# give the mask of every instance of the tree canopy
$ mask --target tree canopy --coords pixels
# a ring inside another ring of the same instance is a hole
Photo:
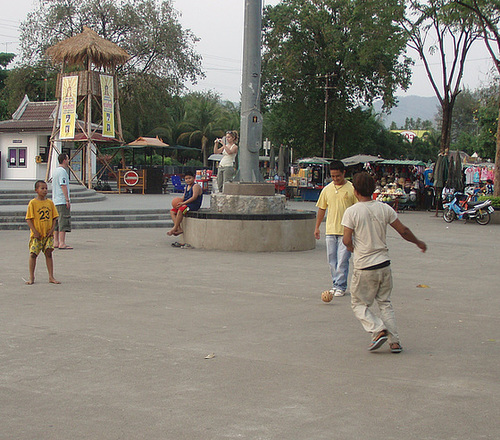
[[[472,17],[478,24],[484,42],[495,66],[499,74],[500,72],[500,4],[498,0],[452,0],[453,4],[458,6],[463,17]],[[495,183],[494,196],[500,196],[500,110],[497,115],[495,162]]]
[[[8,102],[5,95],[4,89],[6,85],[6,80],[8,76],[9,72],[6,68],[10,62],[14,59],[15,55],[12,53],[5,53],[1,52],[0,55],[0,120],[6,119],[8,115]]]
[[[458,95],[461,91],[461,84],[464,72],[467,56],[472,45],[478,37],[478,31],[474,20],[469,16],[459,14],[449,0],[410,0],[404,19],[401,23],[407,33],[409,41],[408,46],[416,52],[424,65],[426,73],[433,89],[441,105],[441,134],[440,149],[442,153],[447,153],[450,147],[453,109]],[[439,68],[436,73],[431,67],[430,57],[437,53],[439,60]]]
[[[181,87],[182,82],[188,80],[194,82],[201,73],[201,58],[194,50],[193,44],[198,40],[189,30],[184,30],[177,20],[177,12],[173,9],[171,0],[163,0],[158,2],[154,0],[52,0],[40,1],[37,8],[29,14],[21,26],[21,39],[22,63],[27,64],[36,62],[43,58],[47,48],[60,41],[80,33],[85,25],[97,32],[100,36],[115,43],[130,54],[131,60],[120,69],[128,74],[135,73],[153,74],[159,77],[166,78],[177,87]]]
[[[397,24],[404,12],[404,2],[397,0],[376,0],[369,2],[357,0],[284,0],[276,6],[266,8],[263,19],[263,104],[266,111],[273,115],[268,126],[270,138],[280,138],[281,142],[318,154],[322,144],[325,92],[328,91],[328,143],[333,145],[335,136],[346,113],[363,104],[370,104],[374,99],[382,98],[385,108],[390,108],[395,102],[394,94],[398,87],[407,88],[410,78],[410,60],[404,56],[406,38]]]

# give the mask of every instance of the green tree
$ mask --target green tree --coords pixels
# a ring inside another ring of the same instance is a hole
[[[427,132],[420,138],[414,138],[412,143],[408,145],[406,157],[411,160],[420,160],[426,162],[430,161],[434,161],[439,151],[440,136],[441,135],[432,129]]]
[[[478,125],[473,112],[478,108],[479,102],[478,92],[472,92],[465,88],[457,97],[456,99],[452,116],[452,120],[450,138],[452,147],[456,148],[457,141],[462,138],[463,140],[465,132],[469,136],[475,136],[478,132]],[[442,109],[438,109],[437,121],[441,124],[442,118]]]
[[[157,75],[144,74],[128,75],[128,80],[123,82],[120,91],[120,103],[123,127],[125,140],[128,142],[140,136],[150,135],[155,128],[162,126],[167,119],[168,115],[168,109],[172,102],[172,97],[169,91],[171,82],[167,79],[158,77]]]
[[[200,146],[203,157],[203,165],[208,167],[208,159],[210,144],[215,138],[223,134],[223,129],[222,125],[223,119],[223,114],[219,96],[211,92],[195,92],[186,96],[185,101],[186,115],[187,115],[184,132],[179,137],[178,142],[186,142],[191,146]]]
[[[28,15],[21,27],[22,66],[17,75],[17,81],[12,82],[11,96],[19,103],[19,95],[27,93],[31,99],[42,99],[35,75],[25,74],[33,65],[41,67],[46,49],[59,41],[80,33],[85,24],[104,38],[117,44],[129,53],[132,58],[123,66],[119,66],[117,70],[119,85],[123,133],[126,141],[157,132],[165,133],[164,129],[169,116],[168,111],[173,102],[173,98],[183,90],[185,81],[195,82],[201,74],[201,58],[194,51],[195,36],[188,30],[183,29],[177,20],[177,12],[173,9],[171,0],[125,0],[118,2],[111,0],[53,0],[39,2],[38,7]],[[56,86],[47,88],[52,94]]]
[[[9,71],[9,74],[5,82],[4,94],[8,107],[10,113],[14,112],[26,94],[33,101],[55,100],[55,94],[57,70],[53,67],[44,62],[40,62],[30,66],[23,66],[17,67]]]
[[[172,145],[176,145],[180,136],[184,131],[185,125],[187,121],[187,117],[184,97],[176,96],[171,99],[170,105],[166,109],[166,118],[159,127],[155,128],[152,134],[158,135],[159,131],[163,133],[163,139],[168,143]]]
[[[428,78],[441,106],[441,136],[440,151],[447,153],[449,149],[451,140],[452,115],[455,102],[459,93],[467,56],[472,45],[479,36],[473,20],[457,13],[456,8],[450,8],[450,0],[428,0],[421,2],[417,0],[412,0],[401,23],[407,33],[409,47],[417,52],[424,65]],[[434,54],[439,54],[440,65],[439,74],[434,73],[431,68],[430,57]]]
[[[225,101],[221,103],[222,107],[222,112],[221,123],[224,130],[235,130],[239,132],[240,128],[241,114],[239,105],[237,105],[230,101]]]
[[[500,56],[499,52],[500,44],[500,4],[498,0],[452,0],[452,3],[459,6],[464,17],[469,17],[472,15],[479,25],[483,40],[491,57],[496,69],[500,74]],[[494,197],[500,197],[500,99],[497,99],[497,120],[496,133],[495,158],[495,180]]]
[[[177,20],[177,12],[173,9],[171,0],[124,0],[118,3],[112,0],[53,0],[39,2],[37,9],[30,13],[21,26],[21,42],[22,62],[26,64],[35,62],[43,58],[46,49],[59,41],[80,33],[85,25],[96,31],[100,36],[117,44],[129,53],[131,59],[121,70],[127,73],[138,72],[169,79],[172,84],[181,87],[184,80],[196,81],[201,72],[199,55],[195,53],[193,45],[197,40],[189,30],[184,30]]]
[[[402,137],[398,134],[392,133],[386,129],[378,116],[370,109],[365,109],[357,108],[345,114],[336,140],[338,156],[342,158],[357,154],[379,155],[384,158],[398,158],[406,156],[406,145]]]
[[[480,99],[477,108],[474,113],[474,117],[479,127],[478,134],[475,139],[474,147],[476,152],[483,158],[494,159],[497,151],[498,132],[497,131],[498,125],[499,93],[499,86],[496,85],[480,90]]]
[[[294,147],[296,154],[319,153],[322,147],[325,106],[324,101],[327,93],[328,130],[327,135],[328,145],[334,147],[344,115],[361,104],[370,103],[375,99],[382,98],[386,109],[394,104],[394,93],[398,87],[407,88],[410,76],[410,62],[404,55],[406,39],[400,28],[394,24],[403,16],[404,5],[399,1],[314,0],[283,0],[279,5],[266,7],[263,19],[263,107],[269,120],[265,126],[266,132],[275,143],[282,143]]]
[[[0,53],[0,120],[8,119],[9,115],[8,108],[8,103],[4,93],[5,83],[7,78],[9,74],[7,67],[14,58],[16,54],[10,53]]]
[[[404,128],[405,130],[409,130],[416,129],[415,124],[415,122],[413,118],[410,118],[406,117],[405,119],[405,123]]]

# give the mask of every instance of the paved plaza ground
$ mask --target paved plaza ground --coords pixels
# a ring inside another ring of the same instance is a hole
[[[212,439],[327,440],[391,439],[403,440],[500,439],[499,403],[500,303],[499,273],[500,225],[449,224],[427,212],[411,212],[399,216],[430,247],[426,255],[391,231],[388,237],[395,283],[393,299],[404,351],[401,355],[391,354],[386,346],[371,354],[366,349],[370,339],[352,313],[348,297],[336,298],[329,304],[321,303],[320,292],[330,286],[323,236],[313,251],[290,253],[236,253],[173,248],[163,229],[74,230],[67,240],[75,249],[55,252],[55,275],[63,284],[48,285],[43,255],[38,261],[36,285],[26,287],[28,231],[0,231],[0,440],[138,440],[207,440]]]

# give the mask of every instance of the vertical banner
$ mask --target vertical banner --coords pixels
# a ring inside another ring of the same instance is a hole
[[[60,139],[73,139],[75,135],[76,112],[77,100],[78,76],[67,76],[62,78],[62,103],[61,116]]]
[[[103,121],[102,136],[115,138],[114,113],[114,97],[113,76],[107,75],[100,75],[101,90],[102,98],[102,107]]]

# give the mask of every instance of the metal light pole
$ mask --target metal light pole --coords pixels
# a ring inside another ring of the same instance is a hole
[[[262,145],[262,117],[260,109],[261,68],[262,0],[245,0],[244,38],[243,47],[241,122],[239,153],[239,169],[235,180],[242,182],[259,182],[263,181],[259,168],[259,151]]]

